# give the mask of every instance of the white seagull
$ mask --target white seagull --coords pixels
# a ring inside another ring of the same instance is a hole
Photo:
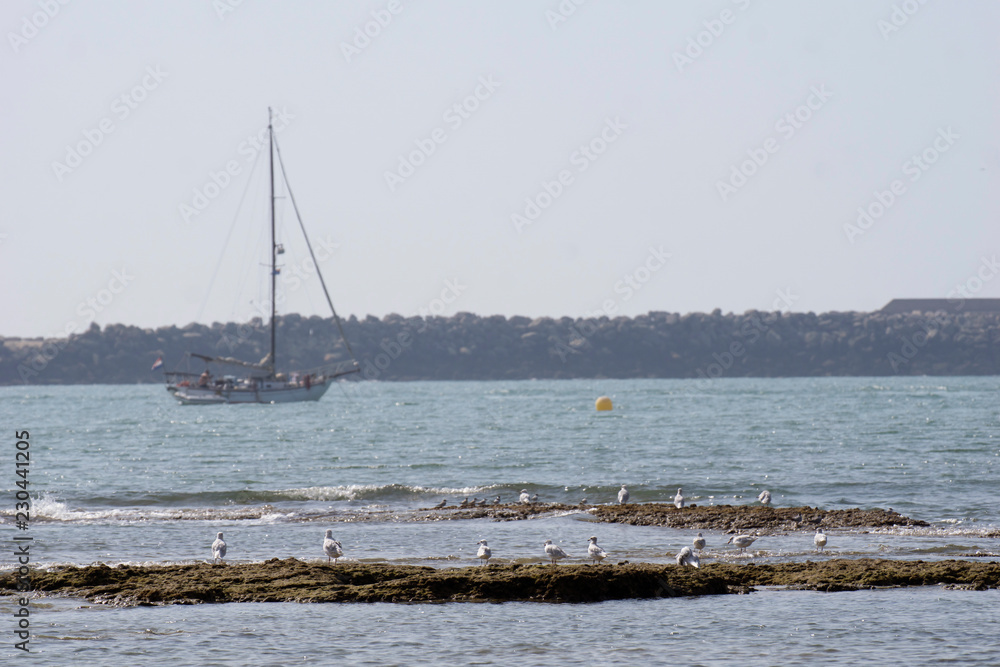
[[[341,543],[333,539],[332,529],[327,529],[325,535],[323,546],[324,551],[328,557],[328,564],[332,558],[334,562],[342,556],[343,552]]]
[[[446,506],[447,504],[447,499],[442,499],[442,501],[436,505],[433,509],[440,509]]]
[[[771,503],[771,493],[765,489],[759,494],[758,499],[762,505],[766,506]]]
[[[690,565],[696,568],[700,567],[700,561],[697,555],[692,551],[691,547],[684,546],[676,556],[676,563],[681,566]]]
[[[544,543],[544,550],[553,565],[557,564],[557,561],[563,558],[567,558],[568,554],[560,547],[553,544],[551,540],[546,540]]]
[[[682,488],[678,488],[677,493],[674,498],[674,503],[675,507],[679,509],[684,507],[684,502],[685,500],[682,492]]]
[[[477,558],[482,560],[484,565],[488,565],[490,559],[492,555],[492,552],[485,539],[478,542],[479,546],[477,554]]]
[[[814,537],[814,542],[816,546],[818,551],[822,551],[827,543],[827,537],[824,533],[822,528],[817,528],[816,533]]]
[[[597,536],[593,536],[589,538],[588,554],[589,558],[593,560],[598,565],[607,555],[606,551],[597,544]]]
[[[522,489],[520,493],[519,500],[520,504],[529,504],[531,501],[530,496],[528,493],[527,489]]]
[[[531,503],[535,503],[538,502],[539,498],[538,494],[536,493],[531,496],[530,501]]]
[[[693,540],[693,547],[699,551],[703,550],[707,542],[700,531]]]
[[[465,498],[459,505],[460,508],[465,508],[469,506],[469,501],[468,497],[465,497]]]
[[[622,484],[617,496],[619,504],[627,504],[631,495],[627,489],[625,484]]]
[[[727,543],[731,543],[738,547],[741,553],[745,552],[746,548],[752,545],[752,543],[758,539],[758,537],[744,534],[742,535],[737,535],[730,538]]]
[[[212,545],[212,552],[215,562],[220,562],[225,557],[227,550],[227,545],[223,538],[223,533],[218,531],[217,536]]]

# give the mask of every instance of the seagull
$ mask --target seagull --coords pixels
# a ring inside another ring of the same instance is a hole
[[[699,552],[703,550],[707,542],[700,531],[693,540],[693,547],[699,551]]]
[[[520,493],[519,500],[520,504],[529,504],[531,501],[527,489],[522,489]]]
[[[558,560],[564,558],[568,557],[568,554],[560,547],[552,543],[550,539],[544,542],[544,550],[553,565],[556,565]]]
[[[597,537],[595,536],[589,537],[588,556],[598,565],[607,555],[606,551],[597,544]]]
[[[824,533],[822,528],[817,528],[816,533],[814,537],[814,542],[816,546],[818,551],[822,551],[827,543],[827,537]]]
[[[677,564],[681,566],[690,565],[696,568],[700,567],[700,561],[697,555],[692,551],[691,547],[684,546],[676,556]]]
[[[478,497],[474,497],[472,501],[469,504],[470,507],[474,507],[478,506],[479,502],[479,501]]]
[[[743,553],[747,547],[751,546],[753,542],[757,540],[758,536],[752,536],[744,534],[742,535],[738,535],[731,537],[727,543],[732,543],[739,548],[741,554]]]
[[[682,492],[682,488],[678,488],[677,493],[674,498],[674,503],[675,507],[679,509],[684,507],[684,497]]]
[[[466,498],[460,503],[459,507],[464,508],[469,506],[469,502],[468,497],[464,497]]]
[[[586,505],[587,503],[587,498],[582,498],[579,504],[582,507]]]
[[[223,538],[223,532],[218,532],[215,540],[212,545],[212,552],[215,562],[220,562],[225,557],[227,550],[227,545]]]
[[[618,500],[619,504],[627,504],[631,495],[627,489],[625,484],[622,484],[621,488],[618,493]]]
[[[484,563],[484,565],[488,565],[490,559],[492,555],[491,550],[487,543],[486,539],[478,541],[479,547],[477,554],[477,558],[481,559]]]
[[[328,557],[328,564],[332,558],[335,564],[337,559],[342,556],[343,552],[341,543],[333,539],[332,530],[327,528],[323,545],[324,551]]]
[[[432,508],[435,509],[440,509],[446,506],[447,504],[447,499],[442,499],[442,501]]]
[[[501,503],[501,499],[500,495],[497,495],[493,501],[493,505],[498,505]]]
[[[762,505],[766,506],[770,504],[771,500],[771,493],[765,489],[759,494],[758,499]]]
[[[537,503],[539,499],[538,495],[536,492],[535,494],[531,496],[530,501],[532,503]]]

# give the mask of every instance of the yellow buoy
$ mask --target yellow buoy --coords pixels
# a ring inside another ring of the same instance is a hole
[[[609,411],[613,409],[612,402],[610,398],[606,396],[602,396],[597,398],[595,402],[595,407],[597,411]]]

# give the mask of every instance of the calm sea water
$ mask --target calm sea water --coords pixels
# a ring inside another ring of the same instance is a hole
[[[421,508],[470,496],[513,500],[522,487],[546,501],[611,503],[621,483],[628,484],[634,502],[669,501],[680,486],[695,504],[748,504],[766,487],[778,506],[885,507],[932,523],[931,528],[832,532],[827,549],[833,556],[996,560],[999,554],[1000,378],[871,378],[372,383],[333,388],[319,404],[180,407],[158,386],[0,387],[0,412],[11,436],[0,511],[5,546],[13,542],[14,465],[13,430],[31,433],[32,553],[35,565],[204,561],[216,531],[224,531],[232,562],[255,562],[273,557],[320,558],[323,532],[332,527],[350,559],[451,567],[472,565],[477,540],[487,538],[498,561],[542,562],[541,542],[550,538],[579,558],[593,533],[614,559],[667,563],[693,537],[690,531],[594,523],[583,511],[518,522],[412,520]],[[106,664],[127,659],[140,664],[543,664],[597,660],[609,664],[856,664],[860,657],[883,664],[997,664],[1000,655],[999,592],[963,592],[935,588],[826,594],[766,590],[749,596],[573,605],[302,605],[288,604],[112,609],[73,599],[39,599],[31,623],[36,664]],[[788,561],[817,557],[807,532],[766,536],[755,543],[753,556],[739,557],[719,532],[704,531],[709,543],[705,560]],[[16,656],[11,630],[0,621],[0,657]],[[595,413],[594,398],[612,396],[614,412]],[[10,619],[10,600],[0,605],[0,616]],[[13,565],[6,546],[0,566]]]

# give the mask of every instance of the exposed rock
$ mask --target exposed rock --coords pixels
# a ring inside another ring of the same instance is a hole
[[[514,503],[471,508],[465,508],[455,505],[423,510],[428,513],[419,516],[420,520],[470,519],[491,518],[498,521],[521,520],[548,513],[587,510],[600,522],[662,526],[685,529],[703,529],[730,532],[753,530],[800,530],[804,528],[874,528],[896,526],[929,526],[927,522],[906,517],[892,510],[868,509],[823,510],[810,507],[778,507],[754,505],[690,505],[678,509],[672,504],[658,503],[594,505],[571,505],[556,503],[535,503],[527,505]]]
[[[35,592],[80,596],[98,602],[122,605],[181,604],[236,602],[357,602],[508,601],[593,602],[605,600],[708,595],[751,592],[754,586],[782,586],[797,589],[832,591],[943,584],[953,588],[984,590],[1000,586],[1000,563],[897,561],[869,559],[770,564],[738,564],[714,563],[700,569],[671,565],[634,564],[602,565],[495,565],[452,569],[376,564],[305,562],[294,559],[273,559],[262,563],[233,565],[200,563],[190,565],[65,567],[31,574]],[[15,572],[0,574],[0,592],[13,593],[16,585]]]
[[[653,503],[597,506],[593,511],[594,515],[602,521],[640,525],[668,526],[674,528],[719,530],[730,532],[753,530],[798,530],[804,528],[874,528],[894,526],[929,526],[927,522],[911,519],[891,510],[867,509],[824,510],[808,507],[778,507],[754,505],[736,506],[725,505],[711,506],[693,505],[678,509],[671,504]]]

